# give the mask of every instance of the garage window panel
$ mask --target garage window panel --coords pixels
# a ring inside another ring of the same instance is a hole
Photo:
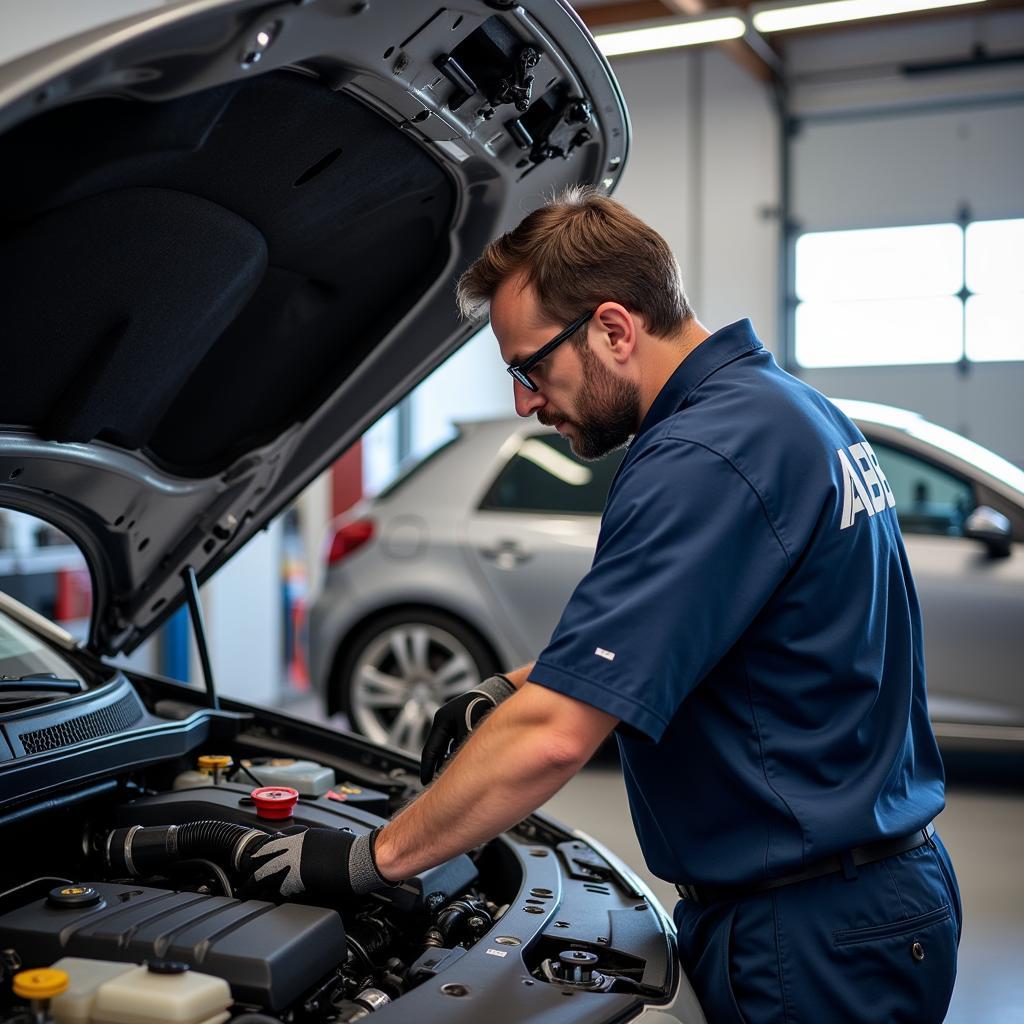
[[[794,354],[797,365],[810,368],[1024,360],[1024,273],[1024,218],[969,222],[963,222],[857,230],[806,233],[796,240],[794,272]]]
[[[963,273],[962,231],[957,224],[949,223],[905,227],[809,233],[801,236],[796,244],[796,293],[799,300],[852,300],[943,296],[955,294],[961,286]]]
[[[966,300],[965,349],[967,358],[977,361],[1024,360],[1024,320],[1022,316],[1024,295],[1024,219],[976,222],[967,226],[965,242],[967,290],[972,293]]]
[[[987,294],[996,293],[1011,293],[1024,294],[1024,218],[1015,219],[973,222],[967,226],[965,243],[966,253],[966,287],[973,293]]]
[[[975,295],[968,298],[966,306],[966,356],[975,361],[999,361],[1024,360],[1024,293],[999,295]]]
[[[960,357],[962,342],[962,305],[954,295],[930,298],[845,301],[809,301],[801,303],[796,309],[796,357],[800,365],[811,368],[835,366],[858,366],[955,362]]]

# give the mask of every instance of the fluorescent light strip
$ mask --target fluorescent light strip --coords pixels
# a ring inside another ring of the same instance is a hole
[[[758,31],[767,33],[842,22],[978,3],[985,0],[828,0],[825,2],[793,5],[769,9],[756,10],[753,14],[753,25]]]
[[[680,21],[653,26],[600,34],[595,37],[601,51],[608,57],[631,53],[646,52],[721,41],[740,37],[746,32],[746,25],[740,17],[727,16],[700,20]]]

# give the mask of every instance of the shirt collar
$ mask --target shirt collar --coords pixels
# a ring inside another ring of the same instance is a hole
[[[659,392],[644,418],[635,436],[634,440],[661,421],[686,405],[691,394],[710,376],[728,364],[745,355],[764,348],[753,329],[751,321],[745,318],[716,331],[684,358]]]

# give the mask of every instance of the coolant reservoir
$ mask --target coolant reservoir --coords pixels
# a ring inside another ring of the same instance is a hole
[[[188,970],[187,965],[159,961],[143,966],[120,964],[108,961],[94,961],[76,958],[64,958],[55,965],[65,970],[70,962],[80,983],[52,1001],[51,1010],[56,1024],[200,1024],[221,1024],[229,1019],[228,1009],[232,1003],[229,986],[223,979]],[[91,971],[97,983],[87,975]]]
[[[116,977],[137,969],[137,965],[110,961],[103,961],[72,957],[65,957],[53,964],[55,968],[63,971],[68,975],[69,985],[65,991],[51,1000],[51,1014],[56,1024],[90,1024],[96,992],[100,986]]]
[[[197,758],[197,768],[180,773],[173,782],[173,790],[179,790],[221,783],[223,773],[232,765],[232,758],[227,755],[202,755]]]
[[[333,769],[305,760],[275,759],[265,764],[252,764],[248,762],[241,762],[247,767],[246,778],[252,777],[264,787],[275,787],[280,786],[294,788],[301,796],[314,797],[321,796],[327,793],[335,783],[335,774]]]

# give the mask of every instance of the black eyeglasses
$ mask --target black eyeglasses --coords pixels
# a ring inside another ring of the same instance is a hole
[[[506,367],[508,373],[517,381],[530,391],[535,393],[539,390],[538,386],[529,376],[529,372],[536,366],[562,343],[582,327],[594,314],[595,310],[591,310],[578,318],[557,335],[529,357],[516,364],[510,365]]]

